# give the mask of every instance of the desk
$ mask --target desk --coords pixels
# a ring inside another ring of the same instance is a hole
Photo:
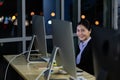
[[[35,79],[40,73],[41,72],[43,71],[43,68],[44,70],[47,65],[48,64],[44,62],[36,63],[30,63],[32,64],[27,63],[26,59],[25,59],[24,55],[22,55],[18,57],[10,63],[10,64],[15,71],[22,77],[23,77],[24,80],[35,80]],[[65,75],[59,74],[61,75],[55,74],[54,74],[50,76],[52,77],[50,78],[55,78],[53,80],[57,78],[57,79],[64,78],[68,79],[70,76],[69,75]],[[84,71],[82,75],[84,77],[88,80],[95,80],[95,77],[92,75],[91,75],[88,73]],[[4,57],[8,62],[15,56],[17,55],[4,55]],[[44,80],[41,76],[41,79],[39,80]]]

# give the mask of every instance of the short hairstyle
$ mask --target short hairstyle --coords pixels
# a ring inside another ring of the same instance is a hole
[[[83,19],[77,24],[80,25],[86,26],[85,27],[86,29],[91,30],[92,29],[90,23],[87,19]]]

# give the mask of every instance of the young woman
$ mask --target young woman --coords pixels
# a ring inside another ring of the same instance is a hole
[[[76,59],[76,66],[81,69],[82,69],[87,72],[91,74],[94,74],[93,68],[93,64],[92,51],[92,42],[91,33],[92,29],[89,22],[87,21],[89,20],[82,20],[78,23],[77,28],[77,29],[76,33],[80,41],[78,42],[80,42],[79,45],[79,52],[77,52]]]

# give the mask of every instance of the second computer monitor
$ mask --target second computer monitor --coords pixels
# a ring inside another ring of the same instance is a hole
[[[52,20],[53,37],[53,46],[55,47],[59,47],[60,53],[62,59],[58,61],[61,61],[63,66],[64,70],[73,77],[75,78],[77,77],[76,75],[76,71],[75,56],[74,45],[73,38],[72,23],[72,22],[60,20],[54,20],[56,19]],[[56,59],[57,57],[58,53],[57,55],[56,53]]]

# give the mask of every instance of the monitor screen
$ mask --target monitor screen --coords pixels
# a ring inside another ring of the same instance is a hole
[[[59,51],[58,52],[60,51],[60,53],[59,53],[61,57],[61,59],[58,59],[55,61],[59,60],[61,63],[61,65],[63,65],[64,70],[73,77],[76,78],[77,78],[76,74],[76,70],[75,57],[74,45],[73,38],[72,26],[72,22],[65,21],[61,20],[54,20],[56,19],[52,20],[52,26],[53,34],[52,32],[53,38],[53,46],[55,47],[59,47]],[[58,54],[57,52],[56,57],[57,58]]]
[[[97,80],[120,80],[119,74],[120,70],[119,66],[120,68],[120,38],[116,31],[115,30],[111,30],[106,28],[102,28],[94,27],[92,33],[93,31],[92,35],[93,43],[93,56],[94,64],[94,68],[96,79]]]

